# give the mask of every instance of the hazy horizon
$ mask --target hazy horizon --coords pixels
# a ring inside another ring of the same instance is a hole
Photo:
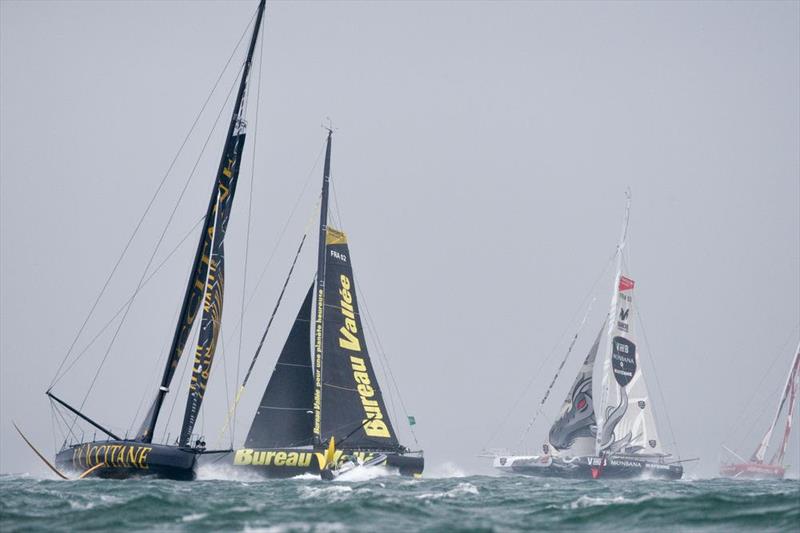
[[[377,326],[366,337],[402,443],[417,448],[377,344],[386,352],[430,473],[490,473],[489,460],[477,457],[484,448],[517,447],[592,297],[592,312],[545,408],[520,445],[537,451],[608,309],[614,269],[607,264],[616,247],[628,187],[632,193],[628,266],[644,328],[637,333],[662,440],[671,452],[701,461],[687,464],[687,476],[715,476],[723,443],[748,458],[771,420],[800,334],[800,3],[314,2],[270,2],[250,88],[247,145],[226,243],[227,278],[222,336],[200,424],[210,446],[230,444],[231,435],[218,438],[231,398],[258,342],[304,230],[312,219],[309,238],[237,415],[233,443],[241,445],[266,381],[314,272],[316,247],[314,208],[322,174],[323,123],[334,123],[332,224],[347,231],[361,303]],[[50,456],[63,439],[44,394],[106,278],[255,10],[256,0],[225,2],[3,2],[0,11],[0,472],[48,473],[12,428],[12,419]],[[117,431],[131,432],[158,385],[199,230],[193,227],[205,209],[223,142],[219,125],[201,151],[218,113],[226,124],[231,106],[222,106],[244,55],[240,47],[75,349],[83,350],[132,293],[186,180],[198,165],[152,264],[168,260],[137,297],[85,403],[85,412]],[[66,400],[79,406],[114,337],[115,321],[53,389]],[[177,435],[188,376],[179,369],[156,435]],[[786,461],[798,477],[800,431],[794,431]]]

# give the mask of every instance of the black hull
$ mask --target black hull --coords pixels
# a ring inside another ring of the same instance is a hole
[[[195,476],[195,469],[198,453],[190,449],[133,441],[95,441],[86,443],[77,444],[62,450],[56,455],[56,466],[61,470],[71,471],[79,475],[83,474],[94,477],[117,479],[124,479],[132,477],[151,477],[178,480],[193,480]]]
[[[635,458],[606,458],[602,460],[598,457],[581,457],[569,460],[532,458],[519,458],[514,460],[509,469],[514,473],[530,476],[575,479],[635,479],[639,478],[652,479],[682,479],[683,469],[681,465],[669,464]]]
[[[229,470],[233,473],[241,473],[271,479],[289,478],[307,474],[320,475],[325,453],[324,449],[301,448],[257,449],[241,449],[230,452],[201,456],[199,465]],[[374,450],[336,450],[336,461],[342,453],[353,456],[361,462],[366,462],[378,455],[386,455],[386,461],[382,466],[395,470],[405,476],[416,476],[422,474],[424,467],[424,456]]]

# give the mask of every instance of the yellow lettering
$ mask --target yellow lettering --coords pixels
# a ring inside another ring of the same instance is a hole
[[[343,336],[339,338],[339,343],[340,347],[352,351],[361,351],[360,342],[358,338],[351,331],[345,327],[342,327],[339,334]]]
[[[374,395],[374,389],[369,385],[361,384],[357,384],[357,390],[360,396],[369,398]]]
[[[234,465],[248,465],[252,463],[253,449],[240,449],[236,451],[234,458]]]
[[[388,429],[384,421],[376,418],[368,419],[369,421],[364,424],[364,429],[366,434],[371,437],[378,437],[389,438],[390,436]]]
[[[281,466],[285,465],[287,457],[287,456],[286,452],[277,452],[275,453],[274,464],[277,466]]]

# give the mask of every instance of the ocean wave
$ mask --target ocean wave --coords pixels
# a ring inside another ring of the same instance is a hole
[[[449,490],[438,492],[425,493],[414,496],[418,499],[425,500],[436,500],[444,498],[459,498],[463,496],[479,495],[479,491],[477,487],[471,483],[467,482],[464,482]]]

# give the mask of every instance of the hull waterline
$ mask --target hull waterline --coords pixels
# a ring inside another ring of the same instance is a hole
[[[212,455],[202,455],[199,461],[199,467],[221,468],[235,473],[239,472],[269,479],[294,477],[307,474],[320,475],[322,466],[325,461],[325,450],[308,447],[300,448],[272,448],[268,449],[248,448]],[[423,455],[394,453],[375,450],[336,450],[334,461],[339,461],[344,453],[365,464],[381,454],[387,459],[381,466],[405,476],[416,476],[422,474],[424,467],[424,459]]]
[[[670,464],[631,457],[578,457],[565,459],[555,458],[548,456],[503,456],[495,458],[493,466],[502,473],[541,477],[576,479],[633,479],[640,478],[681,480],[683,473],[683,466],[675,464]]]
[[[151,477],[178,480],[193,480],[195,476],[195,467],[199,453],[193,449],[127,440],[109,440],[76,444],[59,451],[56,456],[56,465],[59,469],[71,471],[77,474],[103,478],[124,479],[134,477]]]
[[[773,465],[761,463],[738,463],[734,464],[722,464],[720,467],[720,475],[724,477],[744,479],[783,479],[785,474],[785,467],[778,465]]]

